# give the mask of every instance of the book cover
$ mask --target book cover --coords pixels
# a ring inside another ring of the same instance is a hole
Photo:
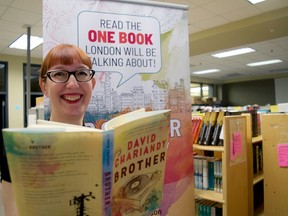
[[[212,137],[211,145],[218,145],[220,133],[222,128],[223,122],[224,117],[225,113],[224,111],[219,111],[216,124]]]
[[[202,125],[199,136],[198,135],[198,139],[197,143],[199,144],[203,144],[205,136],[206,131],[208,126],[209,120],[211,114],[212,113],[207,111],[204,116]]]
[[[210,190],[214,190],[214,181],[215,183],[214,174],[214,164],[216,159],[214,158],[209,158],[208,163],[208,189]]]
[[[203,121],[203,117],[201,116],[192,116],[192,135],[193,145],[195,142],[196,144],[200,133]],[[193,126],[194,124],[194,128]]]
[[[117,117],[108,122],[104,130],[100,130],[72,125],[42,121],[41,124],[19,129],[4,129],[3,133],[9,168],[13,184],[13,189],[19,215],[24,216],[39,215],[43,216],[60,215],[108,215],[145,215],[161,206],[166,157],[169,140],[169,127],[170,111],[137,112]]]
[[[135,121],[128,124],[123,127],[123,122],[128,120],[130,121],[138,115],[123,115],[119,118],[115,118],[109,121],[105,126],[106,129],[113,129],[118,136],[114,143],[113,187],[112,192],[112,199],[113,205],[112,212],[116,215],[144,215],[160,207],[162,199],[162,190],[164,181],[165,163],[167,149],[168,145],[169,127],[169,115],[163,114],[159,116],[151,116],[144,119],[140,123]],[[126,142],[126,146],[122,144]]]
[[[212,111],[210,115],[210,116],[207,127],[202,144],[206,145],[210,145],[212,140],[212,138],[214,131],[215,126],[218,114],[218,112],[214,111]]]

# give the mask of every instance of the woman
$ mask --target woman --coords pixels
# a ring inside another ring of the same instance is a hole
[[[94,77],[95,71],[92,70],[92,63],[89,56],[77,46],[66,44],[61,44],[50,50],[46,56],[43,62],[39,79],[39,84],[44,95],[49,98],[51,111],[50,118],[51,121],[73,124],[78,125],[83,125],[85,111],[90,101],[93,89],[94,89],[96,82]],[[5,155],[1,162],[2,188],[4,208],[6,216],[14,216],[18,215],[15,201],[13,195],[12,186],[6,159]]]

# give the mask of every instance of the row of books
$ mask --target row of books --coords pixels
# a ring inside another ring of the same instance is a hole
[[[214,110],[199,114],[192,113],[192,130],[193,144],[208,145],[219,146],[223,146],[224,142],[223,141],[223,124],[224,116],[233,115],[240,115],[243,113],[250,113],[251,115],[252,132],[252,136],[255,137],[261,134],[261,128],[260,124],[261,114],[257,112],[256,108],[244,111],[231,111],[217,110],[219,111]]]
[[[212,201],[203,199],[201,198],[196,198],[195,203],[195,216],[221,216],[223,215],[223,211],[222,204]]]
[[[221,160],[214,157],[209,157],[201,155],[195,155],[194,158],[194,187],[198,189],[205,190],[212,190],[219,193],[222,193],[222,162]]]
[[[223,139],[221,139],[220,135],[222,128],[223,122],[223,118],[226,112],[222,111],[212,111],[210,112],[205,112],[204,114],[200,115],[193,115],[192,113],[192,131],[193,143],[194,143],[202,145],[223,145]]]
[[[255,174],[261,172],[263,169],[263,155],[262,144],[260,143],[258,143],[253,145],[253,173]]]

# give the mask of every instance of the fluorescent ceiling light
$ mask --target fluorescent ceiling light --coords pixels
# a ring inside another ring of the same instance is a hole
[[[221,58],[233,56],[238,55],[254,52],[255,52],[255,50],[251,48],[239,48],[241,49],[232,50],[219,53],[213,54],[211,55],[214,57]]]
[[[205,70],[192,72],[192,74],[204,74],[217,72],[221,71],[218,69],[207,69],[209,70]]]
[[[267,0],[248,0],[250,3],[255,4],[265,1]]]
[[[270,64],[279,63],[283,61],[279,59],[273,59],[275,60],[270,60],[266,61],[256,62],[247,64],[247,66],[252,66],[250,67],[257,66],[266,65]]]
[[[22,36],[18,38],[15,42],[10,45],[9,48],[14,48],[18,49],[27,50],[27,36],[28,35],[24,34]],[[34,36],[31,36],[30,39],[30,50],[34,49],[34,48],[43,43],[43,38]]]

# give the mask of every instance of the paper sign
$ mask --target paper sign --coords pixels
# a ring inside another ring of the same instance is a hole
[[[280,167],[288,167],[288,144],[278,144],[277,147],[278,159],[278,163]]]
[[[82,11],[78,17],[78,30],[79,46],[90,56],[96,71],[103,71],[120,73],[122,77],[118,85],[119,86],[135,75],[141,73],[151,74],[159,72],[161,68],[161,52],[160,29],[160,24],[158,20],[153,17],[138,16],[119,14],[105,13],[86,11]]]
[[[232,139],[230,149],[230,156],[231,160],[234,160],[237,156],[241,155],[242,151],[242,136],[240,132],[235,132],[234,134],[233,132]]]
[[[270,105],[270,108],[271,112],[279,112],[278,105]]]

